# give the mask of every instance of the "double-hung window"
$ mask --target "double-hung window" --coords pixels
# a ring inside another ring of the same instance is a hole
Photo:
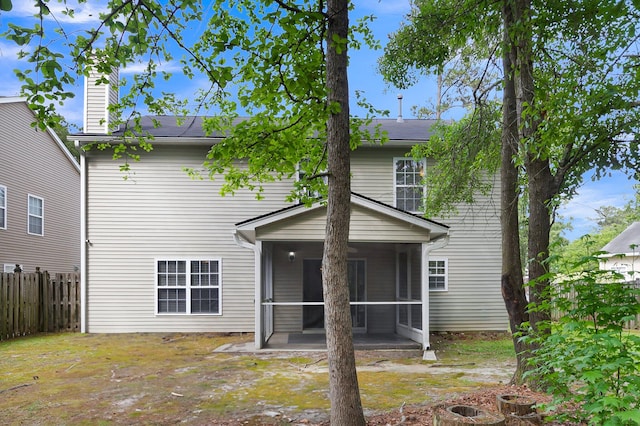
[[[156,264],[157,298],[157,313],[162,314],[221,314],[221,262],[218,258],[213,260],[157,260]]]
[[[448,262],[446,258],[430,258],[428,263],[429,267],[429,289],[432,291],[447,291],[448,287]]]
[[[423,200],[425,193],[425,188],[422,182],[426,167],[425,160],[417,160],[403,157],[401,158],[394,158],[394,179],[395,207],[409,212],[418,213],[423,211]]]
[[[6,229],[7,225],[7,187],[0,185],[0,229]]]
[[[28,233],[34,235],[44,235],[44,201],[42,198],[31,195],[28,195]]]

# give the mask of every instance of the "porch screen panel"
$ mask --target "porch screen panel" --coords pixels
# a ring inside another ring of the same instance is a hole
[[[397,285],[398,299],[401,301],[406,301],[409,297],[408,274],[408,260],[407,253],[403,252],[398,253],[398,281]],[[409,326],[409,305],[398,305],[398,322],[402,325]]]
[[[421,267],[421,251],[417,249],[411,251],[411,262],[410,266],[411,270],[411,289],[410,291],[411,299],[415,301],[420,301],[422,298]],[[411,328],[422,330],[422,309],[421,305],[410,305]]]
[[[348,280],[350,289],[350,301],[364,301],[365,299],[366,284],[365,277],[365,262],[360,260],[348,260]],[[357,328],[362,328],[366,326],[366,306],[362,305],[351,305],[352,327]]]

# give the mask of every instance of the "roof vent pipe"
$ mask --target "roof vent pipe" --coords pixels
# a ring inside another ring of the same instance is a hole
[[[403,96],[402,94],[398,94],[397,96],[398,102],[398,113],[397,122],[401,123],[404,122],[402,114],[402,102]]]

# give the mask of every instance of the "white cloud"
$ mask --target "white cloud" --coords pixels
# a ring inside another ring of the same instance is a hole
[[[634,197],[634,190],[633,185],[638,182],[629,179],[621,172],[612,172],[612,176],[603,178],[598,181],[591,181],[590,177],[590,173],[584,174],[585,184],[578,190],[578,194],[560,208],[558,212],[562,215],[565,221],[570,221],[574,230],[565,236],[571,240],[595,231],[597,227],[596,221],[598,217],[596,210],[602,207],[609,206],[621,208]]]
[[[74,10],[74,16],[71,17],[63,13],[66,8],[63,3],[53,2],[46,3],[52,13],[44,18],[48,20],[54,19],[61,23],[78,24],[97,23],[99,20],[99,14],[107,11],[104,1],[94,1],[80,4],[76,1],[67,1],[68,8]],[[32,1],[14,1],[12,10],[5,15],[9,18],[14,17],[32,17],[39,11]]]
[[[26,50],[30,49],[26,46],[21,47],[11,42],[6,42],[0,41],[0,59],[5,67],[10,66],[6,64],[20,61],[18,58],[18,53],[22,50]]]
[[[135,74],[145,72],[147,67],[147,63],[143,62],[135,62],[137,63],[127,65],[126,68],[119,69],[120,74]],[[171,73],[174,72],[181,71],[181,67],[175,62],[171,61],[170,62],[162,63],[157,66],[156,71],[161,72],[167,72]]]

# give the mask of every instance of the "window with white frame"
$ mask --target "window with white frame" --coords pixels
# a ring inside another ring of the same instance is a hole
[[[426,160],[418,160],[402,157],[404,158],[394,158],[394,181],[395,207],[410,212],[421,212],[423,209],[423,200],[425,193],[425,188],[422,182],[426,167]]]
[[[329,182],[326,175],[316,177],[318,180],[314,182],[309,181],[307,178],[307,174],[302,166],[307,166],[310,164],[309,160],[302,160],[297,166],[297,173],[296,180],[300,183],[300,187],[298,190],[301,197],[300,201],[304,201],[302,196],[314,199],[321,198],[321,192],[316,189],[312,189],[314,185],[320,184],[320,178],[325,185]],[[318,174],[324,174],[327,170],[321,170],[314,173]]]
[[[432,291],[444,291],[448,290],[448,263],[447,259],[443,258],[430,258],[428,263],[429,267],[429,289]]]
[[[221,262],[218,258],[213,260],[156,260],[157,313],[162,314],[221,314]]]
[[[14,273],[18,268],[21,272],[23,270],[22,265],[11,263],[5,263],[3,266],[3,272],[6,273]]]
[[[0,185],[0,229],[6,229],[7,225],[7,187]]]
[[[31,195],[28,195],[28,233],[34,235],[44,235],[44,201],[42,198]]]

